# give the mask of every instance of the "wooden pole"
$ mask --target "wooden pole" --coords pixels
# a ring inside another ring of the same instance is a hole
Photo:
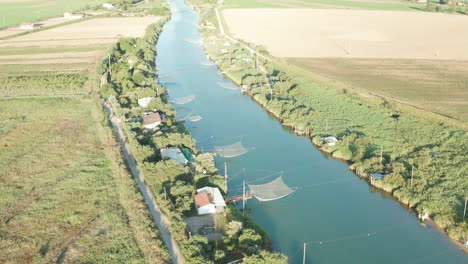
[[[411,191],[413,188],[413,183],[414,169],[414,165],[412,165],[411,176],[411,183],[410,181],[411,187]]]
[[[164,186],[164,199],[167,200],[167,196],[166,189]]]
[[[257,72],[259,70],[259,66],[258,55],[258,51],[256,51],[256,66]]]
[[[380,166],[382,164],[383,156],[383,146],[381,146],[380,157]]]
[[[111,54],[109,54],[108,58],[108,62],[109,76],[113,75],[112,74],[111,69],[111,59],[110,58]]]
[[[245,217],[245,200],[246,202],[245,197],[245,180],[243,180],[243,198],[242,196],[243,204],[243,213]]]
[[[227,182],[228,176],[227,168],[227,164],[228,163],[224,162],[225,168],[225,190],[227,195],[228,190],[228,186]]]
[[[466,196],[465,199],[465,204],[464,208],[463,221],[465,221],[466,209],[467,208],[468,196]]]
[[[306,243],[304,243],[303,254],[303,264],[307,263],[306,262]]]

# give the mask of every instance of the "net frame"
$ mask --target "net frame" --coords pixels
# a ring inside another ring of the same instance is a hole
[[[292,188],[285,184],[281,176],[272,181],[264,184],[248,184],[251,194],[260,201],[270,201],[280,199],[296,191],[298,188]]]
[[[243,146],[241,141],[240,141],[233,144],[221,146],[216,146],[214,147],[217,154],[225,158],[230,158],[239,156],[244,154],[248,152],[249,150]]]

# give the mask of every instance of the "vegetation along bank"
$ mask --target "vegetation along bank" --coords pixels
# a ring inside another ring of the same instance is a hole
[[[243,90],[278,119],[297,133],[309,137],[316,146],[336,158],[351,163],[350,169],[361,177],[368,178],[370,183],[376,187],[390,193],[399,201],[422,215],[426,214],[454,240],[464,244],[468,235],[468,222],[463,217],[465,200],[468,194],[468,135],[464,127],[454,126],[450,120],[437,118],[432,113],[418,112],[415,118],[415,109],[381,99],[365,100],[346,88],[340,88],[332,82],[311,78],[296,68],[275,59],[271,61],[262,58],[269,57],[266,51],[261,47],[232,41],[224,37],[219,30],[215,13],[216,1],[194,0],[192,2],[200,14],[200,26],[206,51],[217,64],[221,71],[241,86]],[[252,54],[247,45],[261,52],[259,58]]]

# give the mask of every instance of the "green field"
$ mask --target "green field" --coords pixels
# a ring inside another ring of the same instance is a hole
[[[0,48],[0,141],[0,263],[169,263],[170,258],[141,194],[126,167],[106,116],[101,106],[97,93],[100,77],[95,73],[96,61],[110,45],[96,45],[83,46],[17,47]],[[21,10],[25,4],[24,13],[41,10],[39,4],[49,11],[43,16],[60,15],[60,8],[80,8],[89,3],[96,3],[101,1],[19,1],[8,5]],[[0,1],[0,10],[5,11],[6,1]],[[16,17],[22,20],[20,12],[16,10]]]
[[[290,61],[311,72],[342,83],[345,86],[355,90],[364,97],[375,95],[394,101],[398,101],[412,106],[459,120],[463,122],[468,122],[468,61],[438,61],[418,60],[384,59],[316,59],[305,58],[303,59],[291,59]]]
[[[98,5],[104,2],[103,0],[81,0],[77,1],[73,0],[58,0],[54,1],[46,0],[28,0],[24,1],[22,0],[18,1],[10,0],[0,0],[0,28],[18,24],[22,22],[29,22],[36,21],[40,19],[58,16],[63,16],[63,12],[70,12],[80,10],[92,6]]]
[[[306,7],[315,8],[335,8],[358,9],[388,10],[419,10],[425,8],[425,4],[419,4],[411,1],[401,0],[358,0],[270,0],[266,1],[260,0],[225,0],[223,4],[223,8],[302,8]]]
[[[20,99],[0,100],[0,188],[2,194],[0,200],[0,236],[0,262],[23,262],[48,263],[62,260],[74,262],[122,262],[143,263],[146,261],[163,263],[169,259],[145,206],[132,178],[127,173],[119,155],[119,150],[106,123],[104,115],[96,99],[75,98],[70,99],[46,98],[44,99]]]

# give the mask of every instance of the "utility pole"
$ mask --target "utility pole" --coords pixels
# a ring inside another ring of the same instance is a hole
[[[243,204],[243,213],[245,217],[245,200],[246,202],[245,195],[245,180],[243,180],[243,198],[242,196]]]
[[[192,149],[192,140],[191,133],[189,132],[190,146],[191,151]]]
[[[383,156],[383,146],[381,146],[380,157],[380,166],[382,164]]]
[[[228,183],[227,185],[228,175],[227,168],[227,164],[228,163],[224,162],[225,168],[225,190],[227,195],[228,189]]]
[[[303,257],[303,264],[307,263],[306,262],[306,243],[304,242]]]
[[[465,221],[466,209],[467,208],[468,196],[465,196],[465,204],[464,208],[463,221]]]
[[[414,165],[412,165],[411,176],[411,182],[410,180],[411,187],[411,191],[413,188],[413,183],[414,169]]]
[[[109,54],[108,58],[108,62],[109,76],[113,75],[112,74],[111,67],[111,56],[110,58],[111,54]]]
[[[256,69],[258,72],[259,68],[258,53],[258,51],[256,51],[256,52]]]
[[[163,186],[164,190],[164,199],[167,200],[167,195],[165,186],[164,188]]]
[[[326,131],[325,131],[328,136],[328,119],[324,119],[326,120]]]

